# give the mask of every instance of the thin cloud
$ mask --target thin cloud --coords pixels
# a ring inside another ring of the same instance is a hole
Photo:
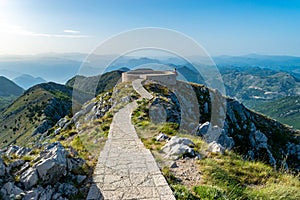
[[[27,30],[20,26],[18,26],[0,23],[0,33],[11,34],[17,35],[21,35],[35,37],[39,37],[58,38],[84,38],[91,37],[88,35],[80,34],[79,35],[80,31],[70,30],[63,30],[64,34],[58,34],[42,33],[38,33]]]
[[[63,31],[64,33],[73,34],[79,34],[80,32],[81,31],[68,29]]]

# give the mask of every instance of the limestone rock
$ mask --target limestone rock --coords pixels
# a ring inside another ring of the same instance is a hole
[[[167,144],[166,144],[162,147],[162,151],[166,154],[166,156],[173,159],[177,159],[183,156],[193,157],[197,156],[196,152],[194,151],[192,147],[196,146],[195,145],[190,139],[184,138],[180,138],[176,136],[174,136],[169,140]]]
[[[23,193],[23,190],[22,190],[18,187],[14,185],[15,184],[11,182],[7,182],[1,189],[0,192],[3,199],[10,199],[10,196],[15,197],[17,195],[21,195],[19,194]]]
[[[76,181],[79,185],[80,184],[86,179],[86,176],[84,175],[77,175],[76,177]]]
[[[19,151],[20,147],[18,146],[10,146],[6,152],[6,154],[10,156],[11,155],[16,153],[18,149]]]
[[[36,164],[34,166],[37,170],[39,176],[45,184],[57,182],[62,176],[66,175],[67,171],[67,162],[66,157],[68,153],[60,143],[55,143],[57,144],[52,144],[47,147],[42,159]]]
[[[52,187],[50,186],[52,185],[48,185],[44,191],[42,191],[42,193],[40,195],[39,200],[49,200],[51,199],[54,192]]]
[[[57,125],[61,128],[63,128],[65,124],[69,121],[66,117],[62,118],[57,122]]]
[[[234,147],[235,143],[233,138],[228,136],[223,129],[222,132],[220,136],[219,137],[217,142],[221,145],[226,149],[230,150]]]
[[[58,192],[63,194],[69,197],[74,195],[77,194],[78,190],[78,189],[71,184],[67,183],[65,183],[61,184],[58,188]]]
[[[158,141],[162,141],[167,140],[170,138],[168,136],[162,133],[159,133],[156,137],[157,142]]]
[[[210,122],[206,122],[204,123],[199,125],[197,128],[196,134],[199,136],[201,136],[207,133],[208,130],[210,126]]]
[[[31,188],[37,184],[39,179],[38,177],[38,173],[37,173],[36,169],[32,168],[30,168],[22,174],[20,178],[20,182],[24,185],[25,189],[27,190]]]
[[[30,148],[24,147],[20,147],[15,153],[16,155],[20,157],[28,154],[33,150]]]
[[[225,150],[225,148],[221,145],[216,142],[217,141],[212,141],[212,142],[208,144],[208,148],[207,150],[208,152],[217,153],[224,154]]]

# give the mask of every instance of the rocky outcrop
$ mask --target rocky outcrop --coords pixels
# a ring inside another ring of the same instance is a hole
[[[45,151],[41,153],[41,157],[43,157],[33,166],[35,167],[37,171],[39,176],[45,184],[53,184],[58,181],[61,177],[66,175],[67,171],[67,159],[68,153],[63,146],[59,143],[55,143],[53,144],[48,146]]]
[[[69,150],[62,146],[58,141],[49,145],[45,146],[43,150],[37,155],[29,155],[33,157],[30,165],[28,160],[23,160],[21,155],[19,159],[15,160],[9,155],[16,155],[14,150],[21,149],[21,147],[15,146],[8,148],[4,154],[13,161],[7,166],[4,161],[0,158],[0,195],[4,200],[13,198],[14,199],[43,199],[47,200],[54,199],[71,199],[78,193],[81,188],[84,188],[83,184],[87,177],[85,173],[82,169],[86,163],[84,159],[73,156],[75,150],[72,148],[72,156]]]
[[[229,150],[233,150],[238,153],[244,155],[245,158],[249,158],[255,160],[260,160],[278,168],[284,163],[289,169],[300,170],[300,132],[267,117],[249,110],[242,104],[236,100],[224,97],[217,91],[209,89],[203,85],[191,84],[194,90],[198,100],[200,114],[199,123],[190,133],[201,137],[208,143],[214,144],[214,146],[219,145],[224,148]],[[180,120],[182,120],[183,107],[178,104],[178,100],[173,95],[172,91],[166,92],[167,88],[163,88],[151,82],[150,86],[146,86],[147,89],[154,93],[156,98],[166,99],[162,105],[164,109],[171,108],[172,111],[167,112],[172,113],[166,121],[175,123],[179,120],[180,129],[184,128]],[[194,113],[193,109],[184,110],[186,116],[190,116]],[[156,100],[157,104],[162,103]]]
[[[31,151],[31,149],[27,147],[11,146],[10,146],[6,152],[7,155],[10,156],[14,154],[17,156],[23,156],[29,154]]]
[[[182,138],[175,136],[174,136],[161,148],[162,152],[166,154],[166,157],[177,160],[176,159],[188,157],[196,157],[201,158],[200,154],[194,151],[193,147],[196,145],[189,139],[187,138]]]
[[[23,190],[18,187],[12,182],[8,182],[4,184],[0,191],[2,198],[6,200],[7,199],[16,199],[16,197],[20,197],[17,199],[22,199],[20,198],[22,193],[23,193]]]
[[[45,132],[56,124],[59,120],[67,115],[70,111],[72,106],[72,102],[71,101],[63,100],[56,98],[52,98],[51,100],[45,108],[44,110],[45,118],[39,126],[34,130],[33,135],[40,133],[44,133]]]

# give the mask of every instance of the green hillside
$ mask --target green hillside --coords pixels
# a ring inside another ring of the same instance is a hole
[[[53,83],[45,83],[33,87],[28,90],[6,109],[2,113],[0,124],[0,146],[5,146],[12,143],[20,144],[25,146],[28,145],[29,138],[34,134],[38,133],[42,133],[52,126],[62,117],[70,113],[72,102],[71,104],[72,88],[57,84]]]
[[[6,107],[11,103],[19,96],[24,92],[23,88],[20,87],[12,81],[2,76],[0,76],[0,111],[2,110]]]
[[[269,116],[281,122],[282,123],[287,124],[294,127],[295,128],[300,129],[300,96],[291,96],[268,102],[267,102],[253,106],[253,109],[264,114]]]
[[[0,96],[20,96],[24,91],[24,90],[12,81],[2,76],[0,76]]]
[[[237,98],[248,106],[252,106],[254,102],[259,102],[272,100],[288,96],[292,96],[296,95],[300,93],[300,83],[298,79],[288,73],[284,72],[278,72],[268,69],[254,68],[247,69],[231,68],[221,70],[222,76],[226,89],[227,95]]]

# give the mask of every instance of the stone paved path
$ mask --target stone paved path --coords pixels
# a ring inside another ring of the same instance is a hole
[[[110,129],[108,139],[98,161],[94,174],[94,181],[96,184],[91,187],[87,199],[109,199],[113,200],[124,199],[171,200],[175,200],[171,190],[156,163],[149,149],[146,149],[137,135],[133,125],[131,123],[131,113],[137,106],[136,102],[132,102],[115,114]],[[141,85],[141,79],[133,82],[134,89],[144,98],[152,98],[152,95],[147,92]]]

